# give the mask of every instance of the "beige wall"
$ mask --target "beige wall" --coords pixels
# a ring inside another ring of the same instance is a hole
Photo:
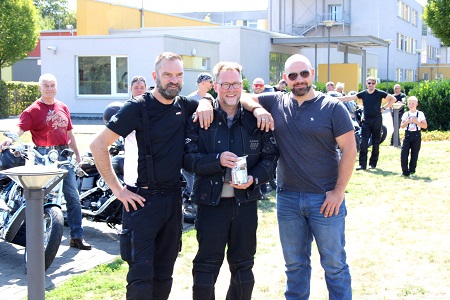
[[[438,69],[436,64],[422,64],[419,70],[419,76],[420,80],[424,80],[424,74],[428,74],[428,80],[435,80],[436,78],[437,69]],[[450,78],[450,66],[447,64],[439,64],[439,70],[440,78],[442,79],[446,79]]]
[[[141,28],[141,12],[138,8],[134,8],[89,0],[77,0],[77,32],[78,36],[109,35],[109,29],[121,30]],[[144,27],[167,27],[190,26],[219,26],[213,23],[166,14],[149,11],[144,11]]]
[[[360,76],[359,65],[357,64],[330,64],[330,80],[336,84],[337,82],[341,82],[345,84],[345,88],[344,90],[346,93],[353,90],[358,92],[358,84]],[[325,83],[327,82],[328,74],[328,64],[318,64],[318,81]]]

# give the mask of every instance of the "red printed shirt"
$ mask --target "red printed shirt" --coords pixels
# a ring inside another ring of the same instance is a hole
[[[50,146],[65,145],[69,144],[70,140],[68,136],[68,131],[71,131],[73,127],[71,122],[69,108],[63,103],[55,99],[54,105],[45,105],[40,99],[37,100],[22,112],[18,124],[19,128],[25,132],[30,131],[32,135],[32,141],[37,146]]]

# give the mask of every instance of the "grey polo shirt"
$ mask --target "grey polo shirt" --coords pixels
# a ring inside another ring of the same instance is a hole
[[[259,96],[259,101],[263,107],[271,113],[275,123],[274,135],[280,152],[277,170],[277,184],[280,188],[298,192],[321,193],[334,189],[338,175],[339,156],[336,138],[354,129],[349,113],[341,101],[320,93],[314,98],[298,106],[297,101],[291,99],[291,93],[266,93]]]

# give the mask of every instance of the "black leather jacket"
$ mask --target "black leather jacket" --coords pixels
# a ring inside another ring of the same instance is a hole
[[[223,185],[226,168],[220,165],[220,154],[225,151],[230,151],[239,156],[247,155],[247,165],[248,175],[252,176],[254,180],[253,184],[245,190],[239,189],[234,190],[237,203],[243,203],[256,200],[261,196],[259,186],[266,182],[273,177],[279,155],[272,133],[259,130],[256,125],[257,121],[251,112],[244,111],[240,104],[230,129],[227,125],[227,114],[219,108],[216,100],[214,104],[214,121],[207,130],[200,128],[198,122],[193,123],[192,118],[186,128],[186,135],[185,152],[183,166],[185,170],[195,173],[195,177],[191,199],[196,203],[216,206],[219,203]]]

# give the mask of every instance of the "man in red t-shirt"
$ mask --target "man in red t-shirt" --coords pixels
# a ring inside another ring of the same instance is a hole
[[[54,75],[50,74],[42,74],[39,79],[39,84],[38,88],[41,93],[41,97],[24,110],[20,116],[16,133],[20,136],[27,131],[31,132],[33,142],[37,151],[43,155],[48,153],[51,149],[55,149],[59,151],[68,148],[72,149],[76,157],[76,161],[80,163],[81,159],[76,143],[68,107],[62,102],[55,98],[57,90],[57,81]],[[76,177],[74,171],[68,168],[68,174],[63,181],[63,191],[67,206],[67,219],[70,229],[70,246],[76,248],[83,250],[90,250],[91,246],[83,241],[83,235],[81,207],[77,186]],[[8,139],[0,144],[1,147],[12,143]]]

